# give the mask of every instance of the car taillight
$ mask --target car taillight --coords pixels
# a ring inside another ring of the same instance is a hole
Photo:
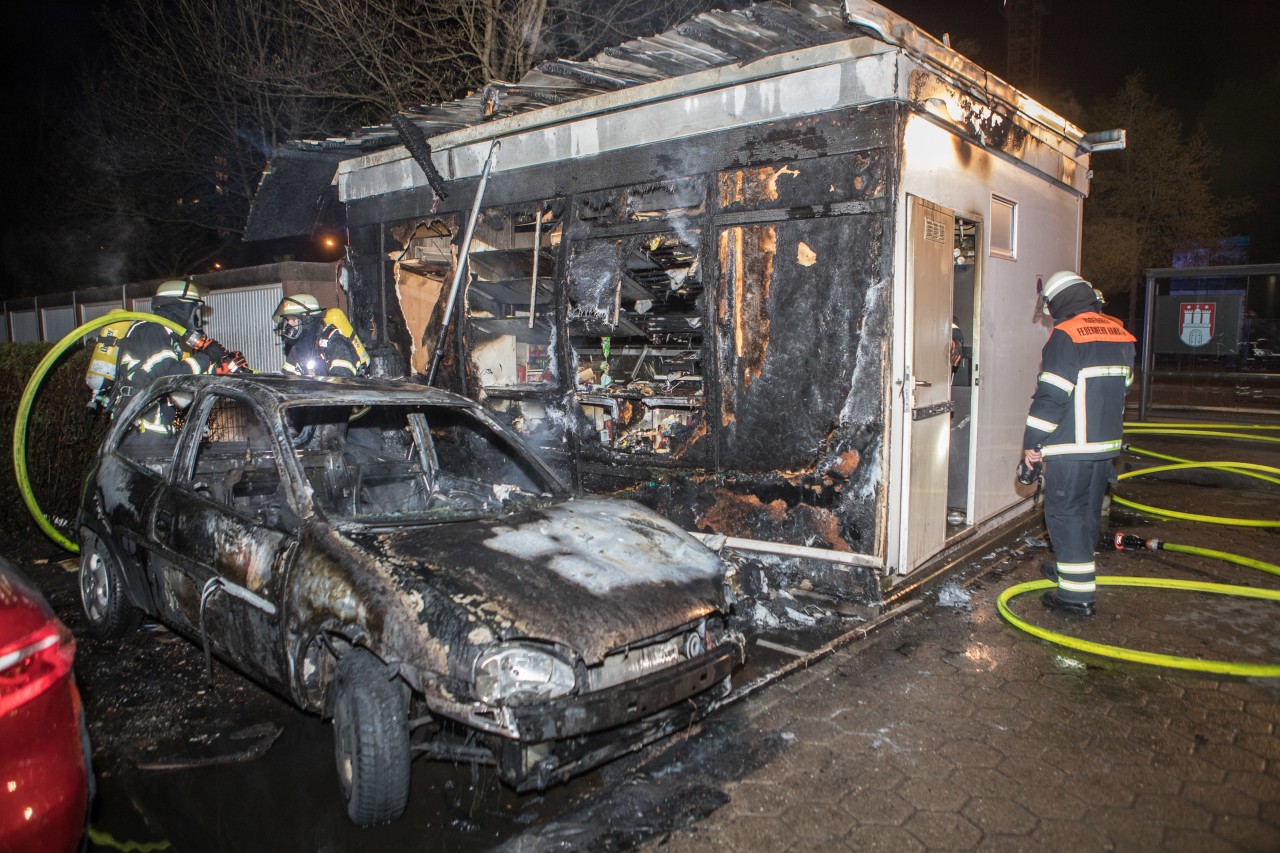
[[[70,671],[74,657],[75,642],[69,631],[59,624],[49,624],[13,643],[0,647],[0,717],[3,717],[47,690]]]

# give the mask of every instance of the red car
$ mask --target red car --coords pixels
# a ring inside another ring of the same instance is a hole
[[[0,557],[0,849],[7,851],[72,851],[78,847],[85,830],[89,799],[89,752],[79,693],[71,674],[76,643],[68,629],[57,618],[41,594],[18,574],[13,566]]]

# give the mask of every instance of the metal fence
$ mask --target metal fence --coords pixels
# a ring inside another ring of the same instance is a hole
[[[1142,341],[1139,417],[1143,421],[1160,408],[1269,417],[1280,416],[1280,264],[1147,269]]]
[[[271,314],[284,294],[281,282],[260,285],[212,290],[206,297],[207,333],[231,349],[241,351],[256,372],[277,372],[283,363],[282,344],[274,334]],[[125,308],[132,311],[150,312],[150,297],[129,298],[123,295],[120,299],[14,309],[6,307],[0,320],[0,343],[56,342],[83,323],[103,316],[111,310]]]

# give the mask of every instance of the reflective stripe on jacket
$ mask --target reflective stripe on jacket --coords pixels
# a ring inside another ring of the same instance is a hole
[[[119,364],[111,407],[115,407],[119,398],[128,397],[141,392],[149,383],[158,377],[181,374],[200,374],[208,372],[211,364],[209,356],[202,352],[191,352],[183,344],[178,335],[162,324],[146,320],[133,322],[120,341]],[[153,422],[151,429],[163,429],[172,424],[174,415],[172,403],[165,402],[159,405],[159,411],[150,411],[143,418]]]
[[[1087,311],[1056,324],[1042,352],[1042,365],[1024,432],[1023,448],[1041,447],[1044,455],[1084,459],[1108,458],[1117,454],[1121,446],[1125,397],[1132,380],[1135,339],[1117,319]]]
[[[305,376],[353,377],[357,375],[357,356],[351,341],[331,324],[317,330],[304,330],[299,338],[288,346],[282,372]]]

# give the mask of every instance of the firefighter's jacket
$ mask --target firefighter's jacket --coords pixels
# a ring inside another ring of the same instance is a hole
[[[332,324],[325,325],[314,323],[303,326],[300,336],[289,344],[282,370],[286,373],[304,376],[355,377],[358,371],[358,357],[351,340]]]
[[[157,377],[179,374],[198,374],[210,372],[211,360],[207,353],[188,350],[177,335],[164,325],[151,321],[138,321],[133,324],[121,339],[116,397],[128,397],[138,393]],[[176,412],[173,402],[167,400],[146,412],[137,425],[144,431],[170,432]]]
[[[1117,319],[1088,310],[1057,323],[1043,349],[1041,369],[1026,424],[1023,442],[1024,449],[1040,447],[1044,456],[1074,459],[1103,459],[1115,456],[1121,448],[1125,397],[1132,380],[1135,339]]]

